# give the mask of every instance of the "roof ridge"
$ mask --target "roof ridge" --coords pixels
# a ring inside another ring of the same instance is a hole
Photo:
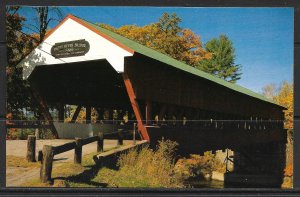
[[[278,104],[274,101],[265,97],[261,94],[253,91],[240,85],[232,83],[201,70],[196,68],[176,59],[175,59],[167,54],[162,53],[144,45],[143,45],[136,41],[128,38],[108,29],[105,28],[74,15],[70,14],[66,17],[71,16],[75,17],[78,19],[94,27],[103,33],[112,38],[125,45],[135,51],[149,57],[172,66],[176,68],[209,80],[218,84],[226,87],[230,89],[238,92],[261,100],[281,107],[286,108],[283,106]],[[145,52],[140,50],[136,50],[136,47],[143,48],[144,48],[158,54],[154,54],[150,55]],[[165,58],[169,58],[169,62],[165,59],[161,59],[157,57],[155,58],[159,53],[160,56],[165,56]],[[131,44],[138,45],[133,47],[128,45],[123,42],[132,42]],[[122,41],[119,40],[115,37],[119,37],[119,39],[126,39]]]

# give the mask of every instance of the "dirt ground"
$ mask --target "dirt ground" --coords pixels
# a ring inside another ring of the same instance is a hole
[[[6,170],[6,187],[14,187],[19,186],[29,179],[38,178],[39,176],[39,169],[30,169],[30,170],[20,167],[10,167],[8,166]],[[27,140],[6,140],[6,155],[9,155],[21,157],[26,157],[27,144]],[[61,145],[68,142],[75,141],[73,140],[56,139],[58,140],[36,140],[36,155],[40,149],[41,150],[44,145],[49,145],[56,146]],[[55,155],[54,160],[55,160],[54,165],[56,166],[60,164],[60,163],[73,161],[74,155],[74,149],[60,154],[59,155]],[[96,152],[97,144],[94,142],[83,146],[83,155],[91,153]],[[117,146],[117,140],[104,140],[104,149],[109,149]],[[124,145],[132,143],[131,140],[124,140]]]

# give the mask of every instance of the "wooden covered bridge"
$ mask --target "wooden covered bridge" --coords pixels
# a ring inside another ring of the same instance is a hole
[[[208,151],[231,149],[235,152],[234,159],[234,171],[227,175],[228,181],[238,178],[243,181],[260,178],[266,180],[261,186],[279,187],[282,181],[285,156],[286,132],[283,128],[284,108],[258,94],[240,86],[230,83],[189,66],[170,57],[72,15],[68,15],[46,38],[43,42],[24,59],[18,66],[23,67],[23,78],[29,80],[35,97],[38,102],[46,121],[50,124],[53,134],[57,137],[75,137],[82,134],[87,130],[94,133],[98,129],[110,129],[108,120],[103,123],[91,123],[91,108],[97,109],[99,122],[103,117],[103,113],[108,110],[112,119],[112,110],[118,110],[119,116],[116,120],[121,120],[124,114],[134,115],[134,119],[125,124],[137,123],[141,138],[148,140],[153,145],[162,138],[174,140],[179,143],[179,154],[184,155],[193,153],[198,154]],[[71,122],[64,122],[64,108],[65,104],[78,106]],[[74,123],[81,107],[86,107],[87,124],[82,124]],[[49,103],[59,106],[59,122],[53,121],[48,108]],[[114,121],[118,126],[120,121]],[[75,132],[78,127],[82,130]]]

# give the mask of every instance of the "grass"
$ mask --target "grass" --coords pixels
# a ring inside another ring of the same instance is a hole
[[[175,173],[174,154],[177,144],[174,142],[168,140],[166,141],[161,141],[155,152],[147,147],[143,147],[141,151],[133,150],[130,151],[126,154],[121,155],[118,161],[119,170],[115,170],[104,168],[100,169],[97,175],[93,180],[96,182],[103,182],[108,184],[108,187],[136,187],[155,188],[159,187],[164,188],[179,188],[184,187],[183,181],[179,175]]]
[[[152,150],[145,146],[141,151],[133,150],[130,151],[126,154],[121,155],[118,161],[119,170],[117,170],[106,168],[101,168],[95,165],[92,157],[98,153],[92,153],[84,156],[82,160],[82,165],[76,164],[70,162],[62,163],[56,165],[54,164],[52,173],[53,183],[49,184],[40,183],[38,179],[28,181],[21,187],[139,187],[152,188],[156,187],[175,188],[183,187],[183,182],[176,174],[174,170],[175,165],[173,160],[176,143],[169,141],[161,142],[156,151]]]
[[[28,170],[34,168],[39,168],[40,166],[41,165],[37,162],[28,162],[25,158],[16,156],[8,155],[6,157],[6,167],[18,167],[27,168]]]
[[[97,183],[91,180],[99,170],[95,165],[93,160],[93,156],[100,153],[94,152],[93,153],[87,154],[82,157],[82,165],[78,164],[74,164],[73,162],[68,162],[56,164],[54,161],[52,174],[53,182],[52,184],[46,183],[41,183],[39,179],[32,179],[21,185],[21,187],[99,187],[106,186],[106,184]],[[106,149],[104,151],[108,151],[117,147]],[[40,163],[37,163],[37,166],[40,167]]]

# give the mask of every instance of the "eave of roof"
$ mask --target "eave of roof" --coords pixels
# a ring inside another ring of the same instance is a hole
[[[97,33],[101,35],[105,34],[106,38],[109,37],[115,42],[132,52],[136,52],[156,60],[178,69],[197,76],[201,77],[235,91],[249,96],[258,99],[285,109],[285,107],[278,104],[271,100],[266,98],[262,95],[252,91],[239,85],[228,82],[222,79],[200,70],[188,65],[173,58],[167,55],[161,53],[136,42],[109,30],[106,29],[73,15],[69,14],[66,18],[70,18],[82,24],[86,27],[94,31],[100,31],[95,33]],[[47,36],[50,36],[51,32],[50,34]]]

